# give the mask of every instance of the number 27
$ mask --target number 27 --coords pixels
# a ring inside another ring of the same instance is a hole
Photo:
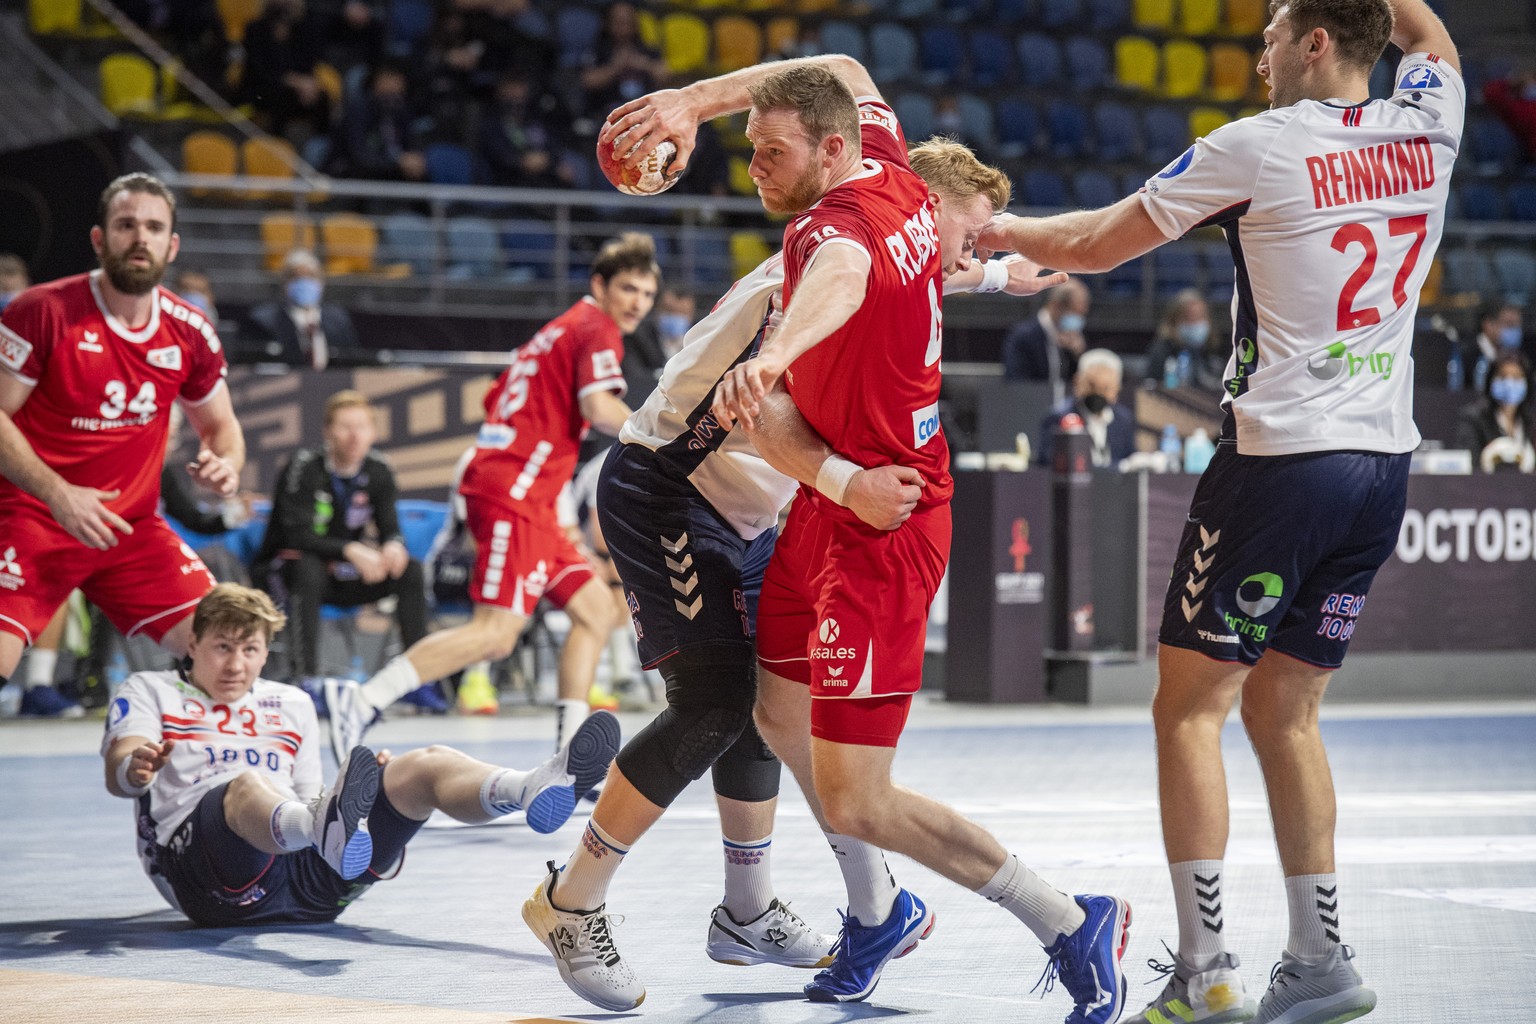
[[[1357,294],[1371,278],[1377,261],[1378,247],[1374,233],[1366,224],[1356,222],[1341,226],[1334,235],[1331,244],[1334,250],[1344,254],[1354,244],[1359,244],[1364,251],[1364,259],[1346,281],[1339,297],[1337,309],[1337,330],[1342,332],[1378,324],[1382,316],[1376,307],[1353,309]],[[1427,213],[1390,219],[1388,223],[1389,235],[1395,237],[1410,235],[1415,236],[1393,281],[1393,298],[1396,308],[1400,308],[1407,300],[1405,285],[1415,268],[1427,234]]]

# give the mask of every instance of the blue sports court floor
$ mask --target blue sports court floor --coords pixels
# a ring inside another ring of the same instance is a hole
[[[720,849],[708,784],[695,785],[629,857],[610,895],[617,940],[648,986],[648,999],[635,1014],[604,1014],[570,994],[518,913],[551,858],[562,861],[579,835],[579,818],[552,836],[537,836],[516,822],[475,828],[431,827],[411,846],[401,877],[377,887],[333,925],[264,932],[193,929],[161,903],[134,858],[129,805],[105,794],[97,755],[100,723],[0,723],[0,1021],[56,1022],[303,1021],[498,1021],[561,1018],[757,1024],[883,1019],[928,1024],[980,1021],[1060,1022],[1069,1008],[1060,989],[1042,1000],[1030,991],[1045,961],[1026,931],[1006,913],[901,858],[891,858],[898,878],[937,908],[937,929],[914,955],[892,964],[869,1003],[836,1007],[801,1000],[802,971],[716,966],[702,952],[708,915],[720,896]],[[1536,703],[1328,706],[1324,726],[1340,795],[1339,850],[1345,936],[1381,1000],[1372,1022],[1536,1022],[1536,711]],[[1158,991],[1144,962],[1177,938],[1156,813],[1152,733],[1144,710],[980,708],[928,703],[916,710],[897,763],[898,779],[964,809],[1055,884],[1072,892],[1114,892],[1132,901],[1134,917],[1126,964],[1134,1010]],[[1238,727],[1225,743],[1234,803],[1225,918],[1251,991],[1262,992],[1285,937],[1284,896],[1256,766]],[[537,714],[493,719],[404,719],[379,726],[370,741],[397,750],[444,741],[489,760],[525,767],[544,757],[552,722]],[[779,893],[814,923],[831,931],[842,888],[830,854],[790,784],[771,854]],[[647,717],[624,716],[627,736]]]

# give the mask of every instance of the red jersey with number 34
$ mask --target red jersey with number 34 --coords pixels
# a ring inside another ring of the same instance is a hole
[[[600,390],[623,394],[626,388],[621,370],[623,343],[619,326],[588,296],[546,325],[534,337],[513,352],[511,364],[486,396],[486,419],[477,438],[475,453],[464,473],[459,492],[469,498],[484,498],[509,508],[527,507],[527,516],[553,515],[557,496],[573,474],[581,440],[589,427],[580,410],[580,398]]]
[[[214,327],[198,311],[165,289],[157,288],[150,318],[141,329],[131,330],[107,310],[98,286],[99,270],[32,287],[17,296],[0,315],[0,365],[34,389],[13,419],[40,459],[71,484],[123,492],[106,505],[129,522],[155,513],[160,493],[159,480],[167,442],[170,406],[178,398],[193,406],[212,398],[228,371]],[[0,478],[0,503],[39,502],[6,479]]]

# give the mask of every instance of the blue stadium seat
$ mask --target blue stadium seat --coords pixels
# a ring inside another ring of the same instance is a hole
[[[1133,170],[1124,173],[1121,178],[1122,194],[1127,195],[1138,193],[1144,186],[1147,180],[1151,175],[1142,170]]]
[[[1157,280],[1157,293],[1160,298],[1171,297],[1175,292],[1188,288],[1198,288],[1202,285],[1203,265],[1200,252],[1187,243],[1179,245],[1166,246],[1156,251],[1154,258]]]
[[[1502,220],[1505,216],[1505,206],[1503,193],[1499,186],[1489,182],[1474,181],[1460,186],[1458,190],[1462,216],[1469,220],[1482,221]]]
[[[600,34],[602,26],[601,16],[595,9],[580,5],[566,4],[559,7],[555,24],[555,37],[559,53],[559,63],[562,68],[580,68],[586,54],[593,48]]]
[[[842,20],[830,20],[821,24],[819,32],[819,41],[822,52],[831,54],[836,53],[845,54],[862,62],[866,61],[866,47],[864,33],[855,23]]]
[[[897,96],[893,102],[893,108],[897,115],[904,133],[909,141],[915,143],[928,139],[934,132],[934,106],[932,98],[927,93],[907,92]]]
[[[1051,103],[1047,111],[1047,126],[1050,152],[1057,157],[1073,158],[1091,155],[1091,140],[1089,118],[1084,109],[1077,104],[1066,100],[1056,100]]]
[[[485,218],[464,216],[449,220],[447,226],[447,263],[446,276],[451,279],[462,280],[495,277],[503,271],[505,260],[496,226]]]
[[[991,0],[942,0],[943,15],[950,21],[962,25],[968,25],[991,20]]]
[[[399,499],[396,504],[401,533],[408,552],[412,558],[425,562],[433,541],[447,519],[450,508],[446,502],[414,499]]]
[[[970,37],[970,69],[969,84],[977,88],[987,89],[1012,83],[1016,74],[1014,46],[1000,33],[989,29],[975,30]]]
[[[1088,24],[1096,33],[1118,32],[1130,23],[1131,0],[1088,0]]]
[[[439,142],[427,146],[424,155],[427,167],[427,179],[434,184],[455,185],[472,185],[475,179],[473,154],[465,147],[454,143]]]
[[[1023,85],[1035,88],[1051,88],[1060,86],[1063,79],[1062,52],[1055,39],[1042,34],[1030,32],[1022,34],[1016,43],[1020,64],[1020,73]]]
[[[722,229],[702,228],[693,232],[682,241],[685,253],[690,249],[694,259],[695,280],[704,287],[718,291],[722,290],[734,280],[734,264],[731,255],[728,232]]]
[[[406,263],[414,274],[431,274],[437,268],[436,234],[430,220],[421,214],[409,213],[396,213],[385,217],[381,223],[381,235],[382,261],[388,263]]]
[[[870,70],[874,80],[883,84],[895,82],[912,77],[916,70],[918,49],[915,37],[909,29],[897,23],[885,21],[874,24],[869,33]]]
[[[1149,161],[1165,166],[1187,149],[1192,142],[1187,115],[1176,108],[1155,106],[1145,110],[1143,122],[1145,129],[1145,145]]]
[[[963,36],[958,28],[944,24],[924,26],[919,37],[920,66],[925,81],[932,85],[947,84],[956,78],[965,62],[965,48]]]
[[[1071,206],[1066,180],[1057,172],[1043,168],[1033,168],[1024,175],[1022,193],[1015,196],[1017,202],[1026,206],[1061,208]]]
[[[992,20],[998,29],[1005,29],[1036,20],[1037,0],[995,0],[993,7]]]
[[[936,14],[939,6],[938,0],[895,0],[891,5],[891,15],[895,17],[917,19],[926,18]]]
[[[1124,298],[1139,296],[1143,290],[1143,277],[1148,258],[1145,256],[1119,265],[1100,277],[1095,278],[1095,288],[1109,295]]]
[[[389,52],[394,56],[400,57],[412,55],[431,30],[435,15],[431,0],[394,0],[390,3],[387,28]]]
[[[962,122],[961,134],[970,145],[989,151],[995,144],[993,107],[987,100],[975,94],[961,93],[956,98]]]
[[[1086,168],[1075,173],[1073,177],[1073,189],[1077,204],[1082,208],[1097,209],[1111,205],[1119,200],[1122,196],[1112,176],[1102,171]]]
[[[1536,221],[1536,183],[1528,182],[1519,182],[1512,184],[1508,192],[1510,217],[1516,221],[1529,222]]]
[[[1004,156],[1020,156],[1034,149],[1040,131],[1039,120],[1034,107],[1025,101],[1014,97],[1004,97],[997,101],[994,108],[997,141]]]
[[[1058,29],[1076,26],[1082,19],[1082,0],[1046,0],[1041,5],[1038,16],[1038,22],[1043,28]]]
[[[1445,272],[1441,291],[1443,295],[1471,294],[1481,297],[1495,295],[1500,286],[1489,257],[1481,252],[1466,247],[1442,252],[1440,259]]]
[[[1467,121],[1461,157],[1476,170],[1484,173],[1499,174],[1513,171],[1522,161],[1521,145],[1511,130],[1500,120],[1490,117],[1473,117]]]
[[[1373,66],[1369,81],[1369,94],[1372,98],[1383,99],[1389,97],[1394,90],[1395,82],[1396,64],[1382,58]]]
[[[1083,36],[1070,37],[1065,45],[1066,62],[1072,84],[1076,89],[1088,91],[1110,87],[1113,83],[1113,73],[1111,59],[1103,43],[1091,37]]]
[[[501,239],[503,251],[510,267],[523,272],[519,276],[552,279],[554,275],[552,260],[556,244],[555,231],[544,221],[517,221],[507,223]]]
[[[1098,142],[1098,157],[1106,162],[1116,162],[1140,158],[1142,154],[1140,123],[1135,113],[1128,105],[1115,101],[1102,101],[1093,108],[1094,133]],[[1144,175],[1138,179],[1138,189],[1145,180]]]
[[[1492,260],[1495,273],[1498,278],[1505,301],[1526,307],[1536,295],[1536,256],[1526,249],[1517,247],[1502,247],[1493,254]]]
[[[1230,302],[1235,289],[1235,266],[1228,243],[1223,241],[1207,243],[1202,249],[1207,273],[1207,298],[1209,302],[1225,305]]]

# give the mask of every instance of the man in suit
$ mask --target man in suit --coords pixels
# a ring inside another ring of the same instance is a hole
[[[1120,357],[1106,349],[1094,349],[1081,354],[1073,381],[1073,398],[1058,403],[1042,421],[1036,459],[1040,465],[1050,465],[1053,453],[1053,435],[1063,419],[1070,415],[1078,416],[1091,441],[1092,463],[1096,468],[1112,468],[1135,451],[1135,418],[1130,409],[1118,402],[1122,381],[1123,368]]]
[[[288,254],[283,263],[284,292],[280,300],[263,304],[253,309],[250,315],[257,341],[260,360],[324,369],[334,360],[356,354],[359,348],[355,330],[348,312],[338,304],[324,301],[324,275],[319,259],[309,250],[295,249]]]
[[[1050,290],[1044,305],[1035,318],[1016,325],[1005,338],[1003,346],[1004,375],[1007,379],[1050,381],[1053,386],[1053,399],[1058,402],[1066,398],[1066,382],[1074,378],[1079,358],[1085,349],[1084,328],[1092,300],[1087,287],[1078,280],[1070,280]]]

